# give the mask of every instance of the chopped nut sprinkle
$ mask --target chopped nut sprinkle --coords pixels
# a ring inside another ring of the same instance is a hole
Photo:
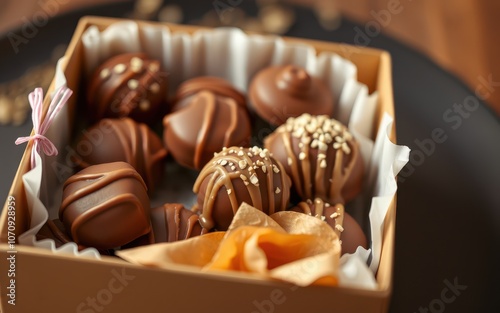
[[[320,162],[320,168],[325,168],[327,167],[327,163],[325,159],[322,159]]]
[[[139,82],[138,81],[134,79],[130,79],[127,83],[127,86],[132,90],[134,90],[138,88],[139,84]]]
[[[121,63],[119,64],[118,64],[114,66],[113,71],[117,74],[122,74],[126,69],[126,65]]]
[[[257,186],[259,182],[257,175],[255,173],[250,177],[250,181],[252,184]]]
[[[110,70],[108,68],[104,68],[100,73],[100,75],[99,73],[101,79],[105,79],[109,77],[110,75]]]

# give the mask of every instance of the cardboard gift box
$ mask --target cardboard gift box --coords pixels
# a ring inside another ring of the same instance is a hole
[[[391,280],[393,260],[396,199],[393,195],[383,226],[383,236],[380,262],[376,274],[377,290],[368,290],[351,287],[322,287],[318,286],[300,287],[273,281],[265,281],[237,273],[218,274],[214,273],[201,273],[188,267],[177,266],[164,270],[143,267],[127,263],[118,258],[103,256],[100,260],[64,254],[55,254],[49,250],[13,243],[15,238],[30,228],[31,221],[30,202],[27,198],[22,176],[29,171],[32,144],[28,144],[2,212],[0,228],[0,268],[2,306],[5,312],[158,312],[162,311],[183,312],[213,311],[224,312],[387,312],[392,288]],[[283,37],[284,42],[311,45],[317,53],[326,52],[335,53],[352,62],[358,69],[357,80],[368,87],[370,93],[378,92],[373,134],[377,134],[384,115],[394,117],[390,55],[386,52],[369,48],[363,48],[334,43]],[[101,30],[120,20],[87,16],[80,21],[61,65],[68,87],[77,91],[81,83],[83,68],[82,34],[91,26],[96,26]],[[195,33],[200,27],[166,24],[171,32]],[[68,104],[68,110],[75,111],[77,97],[73,97]],[[395,127],[393,123],[389,133],[390,141],[395,142]],[[137,22],[140,28],[158,24],[147,22]],[[44,104],[46,110],[51,99],[45,99]],[[71,126],[75,121],[70,119],[64,122]],[[47,94],[55,88],[55,79]],[[15,306],[7,301],[15,299]]]

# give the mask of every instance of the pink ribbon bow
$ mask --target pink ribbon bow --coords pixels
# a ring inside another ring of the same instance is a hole
[[[31,168],[35,168],[35,152],[41,153],[40,151],[49,156],[54,156],[58,154],[57,148],[54,145],[45,135],[46,132],[57,115],[72,95],[72,91],[68,88],[64,86],[60,86],[56,91],[53,97],[46,115],[46,117],[42,122],[43,108],[43,92],[42,88],[37,88],[29,94],[29,100],[32,111],[32,116],[34,135],[25,137],[19,137],[15,142],[16,145],[34,140],[34,146],[31,152]]]

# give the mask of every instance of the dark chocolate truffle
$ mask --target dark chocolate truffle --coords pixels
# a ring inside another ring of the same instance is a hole
[[[299,212],[314,216],[323,220],[331,226],[340,238],[341,242],[342,254],[347,253],[354,253],[359,245],[367,249],[367,240],[365,235],[358,223],[344,210],[343,204],[331,205],[318,198],[313,201],[309,200],[305,202],[301,202],[296,206],[291,209],[292,211]]]
[[[151,131],[147,125],[138,123],[128,118],[122,119],[104,119],[83,132],[83,134],[76,145],[76,152],[75,161],[81,168],[85,168],[91,165],[121,161],[126,162],[133,166],[143,178],[151,192],[162,177],[163,169],[163,162],[167,152],[164,148],[161,140],[155,133]]]
[[[225,148],[212,159],[202,170],[195,183],[193,190],[197,195],[197,209],[201,212],[200,222],[203,227],[209,229],[226,230],[229,226],[234,215],[241,203],[245,202],[251,205],[267,214],[285,210],[289,199],[290,179],[284,170],[282,164],[273,158],[267,150],[258,147],[246,148],[231,147]]]
[[[246,99],[244,95],[237,90],[227,81],[221,78],[208,76],[204,76],[191,79],[184,82],[178,87],[175,98],[175,103],[172,111],[176,111],[188,105],[192,101],[192,97],[202,91],[209,91],[219,96],[233,99],[241,108],[246,109]]]
[[[149,213],[150,204],[145,183],[141,177],[131,165],[123,162],[115,162],[90,166],[70,177],[63,186],[63,198],[59,213],[59,217],[73,241],[80,245],[102,249],[109,249],[121,246],[150,232],[151,228]]]
[[[127,53],[114,56],[106,61],[96,69],[89,83],[88,96],[89,110],[92,121],[97,121],[102,118],[109,117],[129,117],[140,122],[151,122],[158,121],[161,117],[164,110],[167,88],[167,74],[161,71],[161,66],[159,61],[149,59],[145,53]]]
[[[335,108],[335,102],[332,94],[323,81],[315,77],[309,75],[303,68],[292,65],[285,66],[275,66],[266,68],[257,73],[250,85],[249,90],[249,94],[250,102],[258,115],[272,125],[282,125],[289,117],[297,117],[304,113],[308,113],[312,115],[325,115],[332,116]]]
[[[307,113],[297,118],[289,118],[287,122],[279,127],[271,134],[265,138],[264,145],[273,155],[276,159],[283,163],[285,170],[292,179],[294,188],[303,200],[310,199],[318,197],[330,203],[345,203],[351,200],[361,191],[364,168],[362,157],[359,150],[359,146],[357,142],[345,126],[339,122],[326,116],[312,116]]]
[[[199,170],[213,157],[214,153],[219,152],[223,147],[232,146],[249,146],[251,134],[251,126],[247,112],[243,109],[231,98],[219,96],[209,91],[203,91],[196,94],[189,105],[182,109],[164,117],[164,143],[172,156],[181,165]]]
[[[151,219],[154,236],[156,243],[163,242],[172,242],[186,239],[207,233],[207,230],[200,225],[198,215],[187,209],[182,204],[174,203],[168,203],[151,210]]]

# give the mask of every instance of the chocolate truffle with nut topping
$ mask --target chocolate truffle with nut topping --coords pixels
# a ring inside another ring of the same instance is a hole
[[[309,200],[298,203],[296,206],[289,210],[302,213],[316,217],[326,222],[337,234],[341,240],[342,254],[349,253],[354,253],[359,245],[367,249],[367,240],[365,235],[360,226],[353,217],[346,212],[342,204],[331,205],[319,198],[317,198],[313,201]]]
[[[303,200],[310,199],[318,197],[329,203],[345,203],[353,199],[361,191],[364,170],[364,166],[358,143],[345,126],[336,120],[325,115],[319,116],[312,116],[308,114],[304,114],[296,118],[290,118],[265,139],[264,146],[271,151],[276,159],[283,163],[285,170],[292,179],[294,189]]]
[[[143,53],[128,53],[115,56],[106,61],[96,69],[90,81],[87,95],[91,117],[93,121],[108,117],[114,118],[119,117],[129,117],[139,122],[149,123],[160,120],[165,112],[165,104],[167,89],[167,74],[163,72],[159,61],[150,59]]]
[[[249,92],[250,103],[261,118],[273,125],[282,125],[289,117],[297,117],[304,113],[308,113],[312,115],[325,115],[332,116],[336,106],[333,95],[324,82],[320,79],[308,74],[305,69],[294,65],[287,65],[283,66],[274,66],[266,68],[257,73],[250,85]]]
[[[290,179],[284,170],[283,165],[271,156],[268,150],[257,147],[247,148],[232,147],[224,149],[215,155],[211,161],[203,168],[194,185],[193,190],[197,195],[197,208],[200,212],[200,222],[203,227],[208,229],[227,230],[236,211],[243,202],[247,203],[267,214],[285,210],[289,199]]]

